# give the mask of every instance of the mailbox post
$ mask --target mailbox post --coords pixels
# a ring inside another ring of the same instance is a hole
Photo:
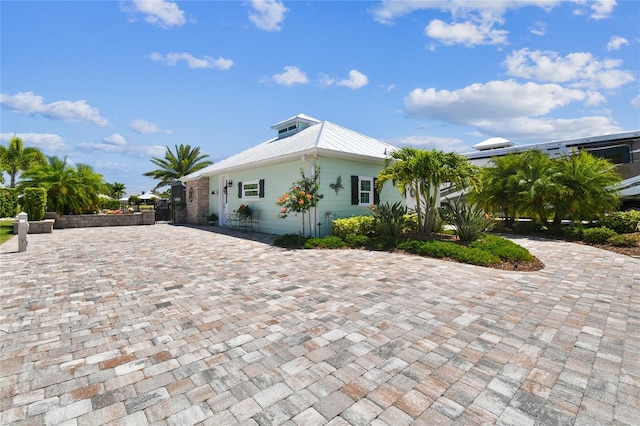
[[[28,229],[29,229],[28,216],[26,212],[22,212],[18,214],[18,245],[19,243],[18,251],[22,252],[26,251],[28,243],[27,239]]]

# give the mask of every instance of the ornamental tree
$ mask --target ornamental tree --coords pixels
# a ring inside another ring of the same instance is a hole
[[[278,217],[283,219],[287,217],[291,214],[297,215],[302,213],[302,233],[305,234],[305,215],[311,208],[316,206],[319,200],[325,196],[318,193],[320,184],[319,181],[320,167],[315,164],[312,172],[312,176],[308,177],[304,174],[304,169],[300,168],[301,179],[294,183],[286,193],[280,197],[276,203],[281,207]],[[311,233],[311,215],[308,216],[309,224],[309,233]]]

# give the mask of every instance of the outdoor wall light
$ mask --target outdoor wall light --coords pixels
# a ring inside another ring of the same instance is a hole
[[[215,190],[213,190],[212,192],[211,190],[211,195],[215,195]]]
[[[227,180],[227,185],[228,187],[232,187],[233,184],[231,180],[229,180],[228,182]]]

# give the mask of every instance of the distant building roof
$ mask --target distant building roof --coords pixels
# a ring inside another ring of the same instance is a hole
[[[389,153],[397,148],[389,144],[338,125],[328,121],[321,121],[303,114],[300,114],[273,125],[272,129],[278,131],[278,136],[182,178],[182,181],[194,180],[204,176],[211,176],[235,169],[245,168],[251,165],[265,164],[289,160],[304,155],[312,155],[317,154],[322,156],[358,159],[364,161],[376,161],[385,159]]]
[[[509,147],[514,145],[513,142],[501,137],[494,137],[485,140],[471,147],[480,151],[492,149],[503,148]]]

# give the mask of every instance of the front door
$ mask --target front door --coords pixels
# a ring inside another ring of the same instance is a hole
[[[226,226],[226,219],[228,212],[228,189],[229,189],[227,184],[228,180],[228,175],[221,175],[218,180],[219,184],[218,192],[219,196],[219,222],[221,226]]]

